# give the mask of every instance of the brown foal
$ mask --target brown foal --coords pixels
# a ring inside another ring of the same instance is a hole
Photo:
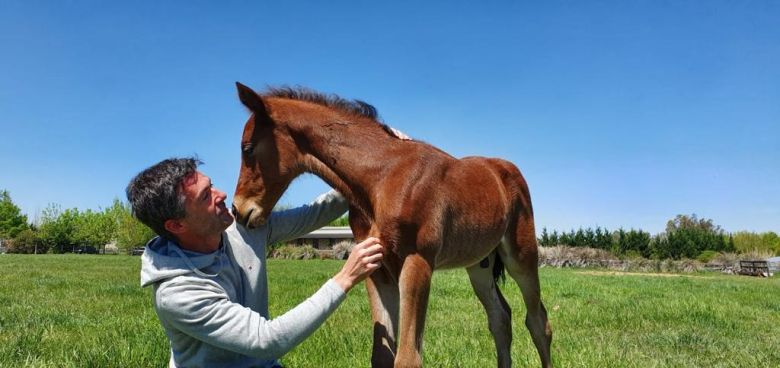
[[[525,321],[544,367],[551,367],[550,349],[552,333],[542,301],[538,273],[538,257],[532,208],[528,186],[520,172],[513,164],[500,159],[477,157],[456,158],[424,142],[397,139],[387,126],[378,122],[375,108],[361,101],[351,101],[302,89],[279,88],[259,94],[237,82],[240,100],[252,113],[245,125],[241,142],[242,162],[234,202],[237,221],[249,227],[261,225],[293,179],[305,172],[316,174],[346,197],[350,202],[349,221],[356,240],[371,236],[379,238],[387,249],[382,267],[367,280],[374,330],[372,367],[418,367],[422,365],[422,339],[432,274],[435,269],[465,267],[476,295],[486,310],[489,329],[496,343],[498,367],[511,367],[511,310],[496,283],[495,276],[505,269],[520,287],[527,310]]]

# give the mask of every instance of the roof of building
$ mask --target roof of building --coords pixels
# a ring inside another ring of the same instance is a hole
[[[302,236],[299,238],[308,239],[342,239],[353,238],[352,230],[348,227],[328,227],[326,226]]]

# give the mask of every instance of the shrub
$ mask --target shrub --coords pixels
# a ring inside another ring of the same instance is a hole
[[[588,265],[597,262],[616,260],[614,256],[607,251],[599,249],[584,247],[572,247],[559,245],[554,247],[543,247],[539,248],[539,259],[541,263],[560,267],[570,265]]]
[[[48,248],[41,239],[39,234],[31,229],[26,229],[19,232],[14,239],[9,242],[7,249],[7,253],[38,254],[47,253]]]
[[[280,242],[275,242],[277,243],[267,244],[266,247],[266,258],[275,258],[274,254],[277,251],[282,247],[286,245],[285,244]],[[294,245],[290,245],[288,246],[292,246]]]
[[[327,226],[349,226],[349,219],[348,215],[344,215],[330,222]]]
[[[304,246],[284,245],[274,250],[272,254],[272,258],[289,259],[294,259],[298,260],[303,259],[313,259],[318,257],[316,250],[312,247],[308,245]]]
[[[719,264],[726,266],[738,266],[738,264],[740,259],[740,255],[736,253],[730,252],[725,252],[723,253],[719,253],[709,262]]]
[[[635,250],[629,250],[622,254],[621,257],[622,259],[633,260],[637,260],[644,259],[644,258],[640,252]]]
[[[699,256],[695,259],[698,261],[707,264],[705,263],[710,263],[715,257],[719,255],[719,252],[714,251],[710,250],[706,250],[699,254]]]
[[[348,241],[340,241],[333,246],[334,258],[344,260],[342,259],[347,259],[352,248],[355,245],[354,242]]]

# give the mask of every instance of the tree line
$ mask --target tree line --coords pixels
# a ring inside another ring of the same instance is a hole
[[[51,204],[44,209],[36,223],[29,223],[27,218],[13,202],[7,190],[1,190],[0,195],[0,239],[4,240],[3,245],[9,253],[27,253],[31,254],[50,253],[68,253],[82,251],[86,249],[103,250],[107,244],[114,243],[120,251],[128,251],[136,247],[142,246],[155,235],[152,230],[132,217],[130,205],[115,198],[111,206],[101,210],[95,211],[89,209],[82,211],[76,208],[62,209],[58,204]]]
[[[143,245],[155,235],[152,230],[132,217],[130,205],[115,198],[111,206],[99,211],[71,209],[62,209],[59,205],[51,204],[43,210],[36,224],[29,223],[28,219],[13,202],[8,191],[0,190],[0,239],[8,252],[21,253],[65,253],[76,252],[85,247],[100,249],[113,242],[123,252]],[[572,230],[568,232],[549,231],[545,227],[537,240],[541,246],[564,245],[574,247],[588,247],[605,250],[620,256],[665,259],[698,258],[703,260],[717,253],[726,252],[744,252],[757,251],[767,253],[780,254],[780,236],[774,232],[756,233],[743,231],[729,234],[710,219],[700,218],[694,215],[679,215],[668,221],[665,231],[656,235],[636,229],[611,231],[601,227]],[[348,226],[348,216],[343,216],[331,222],[330,226]]]
[[[620,256],[660,259],[699,259],[705,262],[718,253],[729,252],[748,252],[755,251],[780,255],[780,238],[775,232],[756,233],[743,231],[734,233],[728,233],[710,219],[700,218],[694,215],[679,215],[668,221],[665,231],[654,236],[645,231],[632,229],[627,231],[622,228],[613,232],[601,227],[573,230],[567,232],[549,231],[544,227],[538,239],[539,245],[544,246],[564,245],[574,247],[587,247],[605,250]]]

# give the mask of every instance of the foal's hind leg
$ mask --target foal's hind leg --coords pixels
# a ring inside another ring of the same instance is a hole
[[[527,310],[525,324],[529,331],[540,358],[543,367],[552,367],[551,358],[551,351],[552,331],[548,319],[546,310],[542,302],[538,271],[538,253],[535,236],[532,226],[529,234],[519,237],[511,232],[505,236],[499,249],[499,255],[510,275],[520,287]],[[523,239],[518,242],[518,238]]]
[[[478,298],[484,307],[487,314],[489,329],[493,337],[496,346],[498,367],[511,367],[511,357],[510,350],[512,338],[511,321],[511,309],[498,288],[493,277],[492,270],[496,255],[494,251],[489,257],[489,263],[486,268],[479,264],[466,268],[473,288]]]

